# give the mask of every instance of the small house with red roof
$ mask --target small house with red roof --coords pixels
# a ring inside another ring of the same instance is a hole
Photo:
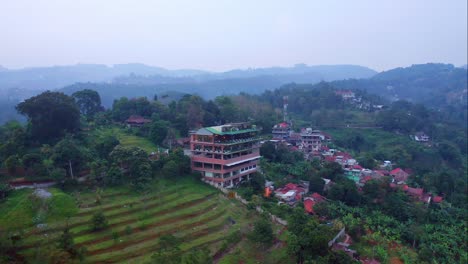
[[[443,197],[441,196],[434,196],[432,200],[434,203],[441,203],[443,201]]]
[[[311,214],[315,214],[314,209],[313,210],[314,205],[325,201],[327,199],[321,195],[320,194],[315,192],[311,196],[307,197],[305,197],[303,202],[304,204],[304,209],[307,213]]]
[[[280,199],[287,202],[294,202],[299,201],[303,198],[302,197],[307,191],[305,187],[297,184],[289,183],[283,187],[276,190],[275,191],[275,196]]]
[[[151,120],[143,118],[142,116],[136,115],[132,115],[124,122],[128,125],[134,127],[139,127],[151,122]]]
[[[397,168],[393,170],[389,173],[393,178],[395,183],[396,182],[398,184],[403,184],[408,180],[409,174],[407,172],[400,168]]]
[[[406,185],[405,184],[404,189],[409,195],[414,197],[421,198],[424,194],[424,190],[421,188],[415,188],[409,187]]]

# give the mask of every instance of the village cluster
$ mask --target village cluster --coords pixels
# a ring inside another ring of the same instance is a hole
[[[395,167],[391,161],[385,161],[376,169],[363,168],[349,153],[327,147],[332,141],[331,136],[324,132],[310,128],[304,128],[298,133],[293,131],[290,122],[283,122],[274,126],[272,132],[273,138],[269,141],[277,145],[283,144],[289,147],[291,151],[301,151],[307,160],[318,159],[325,162],[335,162],[341,165],[343,169],[345,177],[354,181],[360,191],[369,180],[379,180],[385,177],[389,177],[391,181],[390,187],[400,189],[408,195],[416,200],[426,203],[440,203],[444,198],[427,192],[420,188],[409,187],[407,183],[409,177],[412,173],[411,169]],[[324,197],[317,193],[306,196],[309,191],[309,187],[307,182],[303,182],[299,184],[289,183],[279,188],[275,189],[272,182],[267,182],[265,194],[267,197],[272,193],[280,200],[290,205],[294,205],[299,201],[303,201],[305,210],[309,213],[313,213],[313,205],[325,201]],[[329,179],[323,178],[325,191],[335,183]],[[428,138],[427,136],[422,139],[418,137],[417,141],[427,142]]]

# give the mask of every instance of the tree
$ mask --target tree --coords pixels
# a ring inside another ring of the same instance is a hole
[[[31,132],[33,137],[40,140],[50,140],[61,136],[66,132],[74,132],[78,130],[80,125],[79,119],[80,115],[79,110],[72,97],[71,97],[59,92],[53,92],[47,91],[36,96],[30,98],[21,103],[16,106],[17,111],[22,114],[27,116],[29,121],[31,124]]]
[[[69,228],[67,227],[66,227],[63,232],[58,241],[58,247],[63,250],[71,254],[71,255],[75,255],[76,254],[76,250],[72,234],[69,232]]]
[[[177,163],[173,160],[169,160],[163,167],[162,169],[163,175],[169,178],[174,178],[179,176],[179,167]]]
[[[342,201],[348,205],[355,206],[353,205],[358,205],[360,202],[360,195],[357,190],[356,185],[353,181],[345,178],[336,183],[330,190],[327,197],[333,200],[338,200]]]
[[[309,191],[312,192],[316,192],[320,194],[324,193],[323,192],[325,183],[323,179],[317,176],[311,176],[309,182]]]
[[[233,102],[231,98],[226,96],[220,96],[215,99],[216,104],[219,108],[220,112],[220,119],[221,119],[223,123],[233,122],[238,121],[238,116],[239,110]]]
[[[81,113],[87,117],[91,117],[95,114],[104,109],[101,105],[101,99],[98,92],[88,89],[83,89],[85,90],[78,91],[72,94],[72,96],[75,100],[76,103],[79,108]]]
[[[210,255],[210,251],[206,248],[204,247],[200,249],[192,249],[182,256],[181,264],[209,264],[213,263],[213,259]]]
[[[13,156],[9,156],[5,161],[5,165],[8,171],[8,173],[12,174],[16,173],[16,168],[21,165],[21,161],[19,159],[18,155],[11,155]]]
[[[324,225],[320,225],[317,220],[308,218],[306,224],[302,225],[301,231],[298,233],[289,232],[287,239],[287,250],[291,256],[295,256],[298,263],[303,263],[305,259],[309,260],[313,259],[319,256],[323,256],[327,255],[328,251],[328,242],[332,236],[331,231],[329,227]]]
[[[60,166],[68,171],[68,175],[74,180],[74,167],[76,171],[79,166],[84,164],[87,157],[86,153],[84,148],[79,145],[79,143],[70,136],[66,136],[66,137],[57,143],[53,148],[53,153],[51,157],[55,164]]]
[[[115,185],[119,184],[123,182],[123,174],[120,168],[114,165],[112,165],[109,169],[106,174],[106,176],[104,179],[105,183],[111,185]]]
[[[127,173],[131,180],[133,185],[137,187],[144,187],[147,181],[151,179],[152,174],[150,162],[148,158],[148,154],[143,150],[137,147],[124,147],[118,144],[110,154],[110,157],[113,162],[120,165],[121,168],[127,169]]]
[[[160,120],[155,120],[148,126],[150,126],[149,133],[150,140],[159,145],[161,145],[168,133],[168,129],[169,125],[168,122]]]
[[[151,263],[156,263],[179,264],[181,261],[181,251],[180,247],[181,241],[177,238],[172,235],[168,234],[169,235],[162,235],[159,240],[159,247],[156,253],[151,256]]]
[[[94,140],[95,144],[95,148],[99,156],[104,159],[108,159],[110,153],[115,147],[116,146],[120,144],[119,140],[113,135],[111,134],[106,134],[105,136],[99,137]]]
[[[0,201],[7,197],[10,191],[10,187],[6,184],[0,183]]]
[[[104,229],[108,227],[108,223],[106,218],[102,211],[98,211],[100,212],[95,213],[92,218],[92,225],[91,229],[94,231],[99,231]]]
[[[23,165],[27,171],[28,170],[32,169],[36,166],[42,163],[42,158],[39,154],[35,153],[27,153],[29,154],[25,154],[22,159]],[[37,171],[36,174],[39,174]]]
[[[254,227],[253,231],[249,234],[249,239],[253,242],[264,246],[269,245],[273,242],[274,237],[271,222],[267,219],[264,217],[261,218],[254,223]]]
[[[358,159],[359,164],[363,167],[365,168],[374,169],[377,165],[377,163],[373,157],[368,153],[367,153]]]
[[[336,162],[328,162],[324,164],[323,168],[319,171],[318,176],[321,178],[325,178],[330,179],[333,181],[335,181],[340,178],[343,174],[343,170],[340,164]]]

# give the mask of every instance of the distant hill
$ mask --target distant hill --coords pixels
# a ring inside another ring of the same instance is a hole
[[[162,68],[149,66],[141,64],[120,64],[109,67],[105,65],[91,64],[77,64],[79,65],[46,67],[28,68],[16,70],[0,69],[0,90],[14,88],[26,89],[47,90],[58,89],[71,84],[79,82],[108,82],[118,76],[132,74],[145,75],[161,75],[175,77],[190,76],[195,75],[206,74],[207,72],[196,70],[169,70]]]
[[[123,96],[130,97],[134,97],[145,96],[152,99],[155,94],[160,95],[169,92],[197,94],[207,99],[212,99],[221,95],[230,95],[242,92],[253,94],[259,94],[265,91],[277,88],[288,83],[317,83],[324,80],[329,81],[361,76],[372,76],[376,72],[364,67],[348,65],[326,66],[297,66],[290,68],[270,68],[250,70],[237,70],[224,73],[220,73],[206,74],[182,77],[175,77],[159,75],[151,75],[145,76],[133,74],[117,77],[110,83],[79,83],[64,87],[61,91],[70,94],[76,91],[84,89],[92,89],[98,91],[102,98],[104,107],[111,107],[113,100],[117,99]]]
[[[110,67],[105,65],[93,64],[82,64],[67,66],[41,67],[20,69],[18,70],[9,70],[0,66],[0,90],[15,88],[24,89],[50,90],[61,88],[65,86],[80,82],[109,82],[120,76],[140,77],[157,76],[168,78],[182,82],[206,81],[224,79],[249,78],[266,75],[274,76],[283,75],[297,75],[298,78],[303,75],[316,75],[316,78],[326,81],[353,78],[367,78],[376,74],[376,72],[368,68],[360,66],[350,65],[308,66],[301,64],[294,67],[277,67],[242,70],[235,70],[219,73],[190,69],[170,70],[159,67],[148,66],[134,63],[136,64],[118,64]],[[165,83],[165,80],[152,79],[153,84]]]

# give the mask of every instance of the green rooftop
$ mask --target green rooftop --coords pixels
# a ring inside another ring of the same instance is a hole
[[[221,135],[233,135],[246,133],[251,132],[256,132],[259,130],[256,128],[252,128],[248,129],[238,130],[227,131],[223,132],[217,129],[219,127],[206,127],[205,129],[214,134]]]

